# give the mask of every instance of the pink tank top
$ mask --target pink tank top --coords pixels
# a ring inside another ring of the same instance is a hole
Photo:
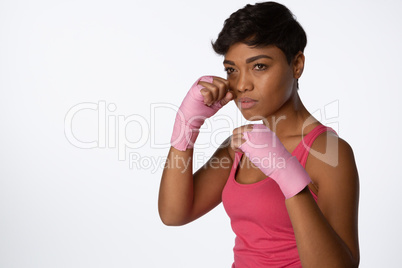
[[[234,250],[234,262],[231,268],[239,268],[250,267],[255,268],[264,267],[301,267],[300,259],[298,253],[293,229],[285,204],[285,198],[276,182],[269,177],[256,183],[250,184],[240,184],[235,180],[235,176],[238,165],[242,156],[242,152],[236,152],[235,158],[230,175],[222,193],[222,201],[225,209],[231,220],[231,225],[234,232],[236,234]],[[300,163],[305,167],[310,148],[315,139],[321,134],[327,131],[332,131],[336,133],[333,129],[320,124],[307,134],[293,151],[292,155],[296,156]],[[316,202],[318,197],[310,191]]]

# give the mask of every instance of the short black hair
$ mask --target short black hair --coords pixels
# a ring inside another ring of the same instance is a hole
[[[290,64],[294,57],[299,51],[303,52],[307,43],[307,39],[305,31],[295,18],[291,11],[283,5],[275,2],[265,2],[252,5],[249,4],[230,15],[228,19],[225,20],[223,28],[220,32],[216,41],[211,43],[216,54],[225,55],[229,49],[231,45],[240,42],[244,43],[252,47],[262,47],[272,45],[276,46],[283,51],[289,64]]]

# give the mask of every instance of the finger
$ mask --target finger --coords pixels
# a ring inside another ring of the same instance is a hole
[[[248,132],[253,131],[254,127],[254,124],[247,124],[249,125],[245,125],[245,127],[244,132]]]
[[[230,101],[234,99],[234,96],[232,92],[228,91],[228,93],[227,91],[224,97],[220,102],[222,106],[223,106],[230,102]]]
[[[226,94],[229,90],[229,82],[225,79],[218,77],[213,77],[213,81],[214,82],[210,83],[203,81],[199,81],[201,82],[197,83],[211,90],[211,92],[214,98],[213,100],[214,102],[222,100],[226,95]]]
[[[232,135],[231,142],[231,144],[230,145],[233,150],[237,151],[241,151],[242,150],[238,148],[241,146],[245,141],[246,143],[246,141],[243,136],[244,135],[239,134],[237,135]]]
[[[214,80],[219,81],[225,84],[228,89],[229,87],[229,81],[226,79],[219,77],[215,77],[214,75],[213,80],[216,81]]]
[[[216,101],[218,100],[219,89],[217,86],[217,85],[202,81],[201,80],[198,84],[204,87],[201,91],[206,92],[204,93],[210,96],[206,102],[207,105],[211,105]]]
[[[218,81],[223,84],[224,84],[224,87],[221,92],[222,94],[220,98],[221,99],[225,98],[227,96],[227,92],[231,92],[232,99],[234,99],[235,95],[233,91],[231,90],[229,81],[226,79],[219,77],[214,77],[214,81]],[[226,101],[225,105],[227,103]]]
[[[200,92],[203,97],[204,104],[208,105],[212,100],[213,98],[212,93],[206,88],[202,88],[200,91]]]
[[[214,85],[216,85],[218,90],[218,93],[217,100],[222,100],[225,96],[228,91],[229,87],[228,86],[228,82],[224,80],[216,79],[213,80]]]
[[[243,132],[242,129],[244,127],[240,127],[236,128],[232,131],[233,135],[241,134]]]
[[[247,124],[249,125],[245,125],[237,128],[233,130],[233,135],[240,134],[242,134],[244,132],[248,132],[253,130],[253,124]]]

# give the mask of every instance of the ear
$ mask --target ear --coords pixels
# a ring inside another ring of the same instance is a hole
[[[299,79],[301,76],[303,72],[304,68],[305,58],[303,52],[299,51],[294,58],[293,63],[293,74],[295,79]]]

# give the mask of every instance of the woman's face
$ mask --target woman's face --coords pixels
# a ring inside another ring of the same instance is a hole
[[[233,91],[235,96],[234,101],[246,119],[251,121],[269,117],[281,113],[281,109],[285,109],[291,98],[297,91],[297,79],[300,76],[294,75],[296,70],[293,62],[289,65],[285,55],[280,49],[275,46],[271,46],[260,48],[254,48],[242,43],[236,43],[230,47],[225,56],[224,64],[230,89]]]

